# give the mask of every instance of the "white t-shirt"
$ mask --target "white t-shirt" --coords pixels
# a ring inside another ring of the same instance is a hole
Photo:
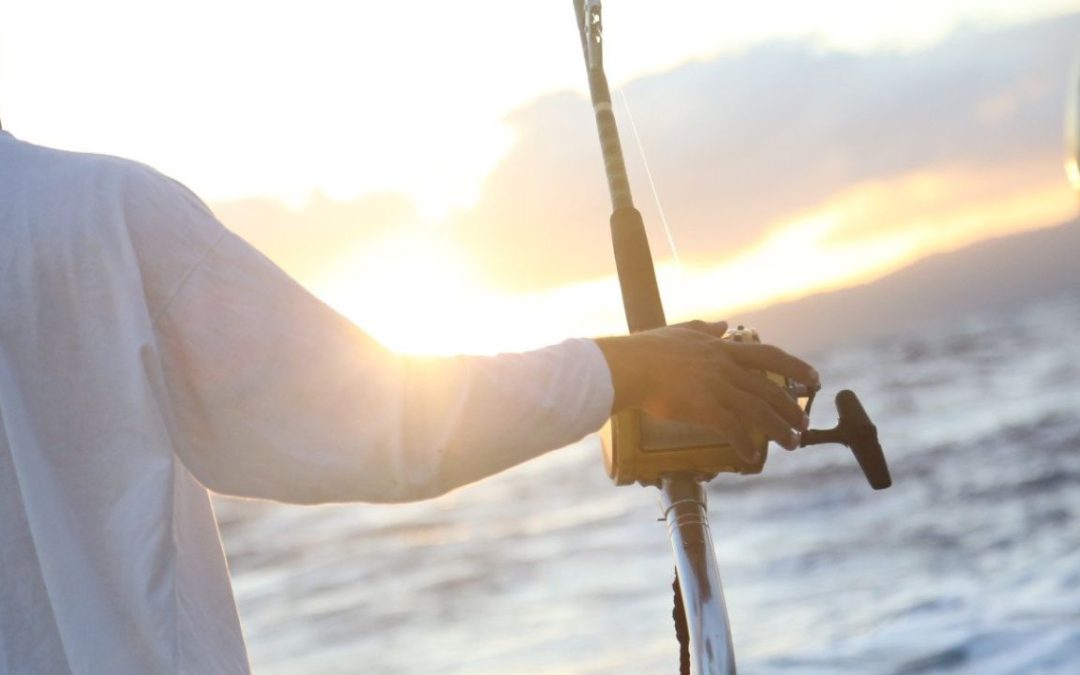
[[[406,358],[389,352],[299,286],[271,262],[221,226],[198,198],[177,183],[133,161],[39,148],[0,130],[0,672],[15,674],[231,674],[248,672],[247,659],[207,488],[220,493],[301,503],[410,500],[433,496],[575,441],[603,424],[612,403],[611,376],[595,342],[580,339],[525,354],[437,359]]]

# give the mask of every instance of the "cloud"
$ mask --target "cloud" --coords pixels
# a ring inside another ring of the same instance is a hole
[[[992,210],[998,198],[1018,216],[1042,213],[1041,209],[1016,206],[1025,194],[1043,195],[1060,182],[1065,82],[1080,32],[1079,14],[990,32],[962,32],[925,51],[850,54],[826,51],[807,40],[766,43],[742,53],[694,63],[629,83],[625,88],[681,255],[690,268],[712,267],[752,255],[784,231],[824,217],[840,220],[824,242],[883,239],[891,230],[932,228],[936,217],[963,224],[965,242],[978,237],[979,210]],[[303,209],[291,209],[266,199],[214,204],[218,216],[301,279],[309,282],[347,253],[394,232],[431,229],[467,256],[477,281],[504,292],[537,291],[614,273],[606,222],[610,208],[590,105],[580,96],[565,91],[539,99],[507,118],[515,134],[514,146],[485,181],[476,204],[441,223],[422,223],[414,204],[401,194],[375,194],[344,203],[318,197]],[[615,98],[638,206],[643,211],[658,261],[669,254],[626,118]],[[1007,223],[997,219],[992,233],[1047,223]]]
[[[805,41],[765,44],[739,55],[688,64],[672,71],[630,83],[626,89],[681,256],[693,264],[714,264],[743,250],[815,205],[825,204],[857,183],[903,181],[937,170],[963,173],[973,182],[956,198],[1008,191],[1010,167],[1016,167],[1016,190],[1030,188],[1033,171],[1044,181],[1059,180],[1065,82],[1080,31],[1080,14],[986,33],[963,32],[923,52],[853,54],[826,52]],[[449,226],[476,255],[487,275],[502,288],[538,288],[611,273],[612,267],[605,223],[609,208],[590,106],[578,96],[563,93],[541,99],[509,118],[518,135],[514,148],[488,179],[477,207],[457,215]],[[655,254],[664,258],[666,246],[631,141],[629,124],[623,115],[620,124],[639,206],[646,215]],[[977,173],[987,171],[986,189],[979,188]]]

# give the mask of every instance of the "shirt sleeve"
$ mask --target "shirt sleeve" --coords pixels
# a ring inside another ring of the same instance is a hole
[[[483,357],[423,358],[402,356],[386,349],[346,319],[321,302],[251,246],[222,227],[206,210],[190,210],[188,217],[207,221],[183,226],[201,242],[211,242],[157,313],[155,325],[180,457],[191,472],[210,489],[227,494],[299,503],[414,500],[434,496],[576,441],[599,428],[609,413],[613,394],[607,363],[595,342],[580,338],[531,352]]]

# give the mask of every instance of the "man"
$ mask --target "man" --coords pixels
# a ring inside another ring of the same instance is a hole
[[[125,160],[39,148],[0,133],[0,672],[33,674],[246,673],[249,667],[207,491],[299,503],[414,500],[434,496],[570,443],[596,430],[613,411],[630,408],[714,426],[748,456],[754,452],[744,425],[753,424],[789,448],[807,423],[797,406],[754,370],[768,369],[812,385],[818,376],[808,365],[772,347],[722,343],[723,324],[702,323],[595,341],[578,339],[524,354],[416,360],[389,352],[313,297],[255,250],[223,228],[192,192],[148,168]]]

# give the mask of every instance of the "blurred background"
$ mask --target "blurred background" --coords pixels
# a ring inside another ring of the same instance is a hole
[[[826,396],[853,387],[876,420],[893,469],[894,487],[873,494],[843,448],[774,452],[761,477],[721,477],[710,486],[712,522],[742,673],[1075,673],[1080,667],[1080,395],[1080,227],[1064,142],[1067,96],[1079,86],[1080,3],[1074,0],[747,3],[610,1],[605,4],[605,56],[635,194],[650,232],[669,320],[721,318],[754,324],[768,340],[809,358],[822,374]],[[40,2],[6,5],[0,25],[0,118],[15,137],[45,145],[126,156],[153,165],[200,193],[219,217],[330,304],[392,348],[415,353],[491,353],[624,330],[606,226],[609,205],[570,2],[254,3]],[[652,488],[612,488],[603,472],[595,439],[588,440],[434,501],[410,505],[301,507],[220,499],[217,508],[255,673],[651,673],[676,671],[677,649],[670,617],[671,557]],[[814,426],[831,426],[835,415],[825,399],[815,407]],[[646,158],[671,233],[665,233],[642,156]]]

